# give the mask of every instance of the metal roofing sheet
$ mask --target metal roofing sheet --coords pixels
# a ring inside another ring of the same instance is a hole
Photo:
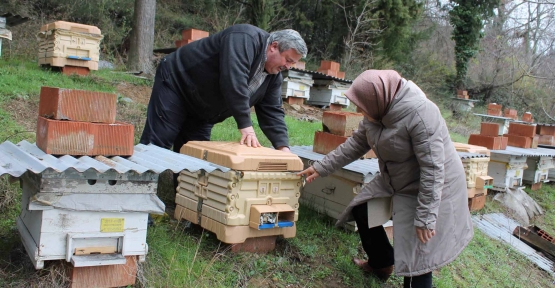
[[[340,82],[349,83],[353,83],[353,81],[351,80],[344,79],[328,75],[320,72],[302,69],[301,69],[293,67],[289,70],[301,72],[308,73],[313,75],[313,79],[324,79],[335,80]]]
[[[457,151],[461,159],[478,158],[489,158],[489,156],[484,154],[480,154],[467,152],[463,152]]]
[[[555,149],[541,148],[542,147],[536,148],[522,148],[510,146],[507,146],[506,150],[489,150],[492,152],[490,153],[501,154],[516,156],[537,157],[555,157]]]
[[[6,24],[11,27],[16,26],[25,22],[29,21],[31,19],[28,17],[24,17],[10,13],[6,13],[2,15],[0,15],[0,17],[6,18]]]
[[[378,159],[365,159],[363,160],[357,160],[343,167],[346,170],[364,175],[370,174],[373,175],[377,174],[379,171]],[[302,158],[311,160],[316,161],[323,159],[325,155],[317,153],[312,151],[312,146],[294,146],[290,148],[291,152],[297,155]]]
[[[225,167],[213,164],[209,162],[178,153],[152,145],[147,145],[139,144],[134,147],[134,152],[133,156],[124,158],[119,156],[109,157],[100,156],[92,157],[87,156],[75,157],[68,155],[58,157],[45,153],[34,144],[26,141],[22,141],[17,144],[6,141],[0,145],[0,176],[7,174],[18,178],[28,170],[36,174],[41,173],[47,169],[52,169],[58,172],[62,172],[71,169],[81,172],[91,169],[104,173],[111,170],[120,173],[126,173],[132,171],[141,174],[148,171],[159,173],[169,170],[178,173],[183,170],[194,172],[201,170],[211,172],[217,169],[224,172],[231,170]]]

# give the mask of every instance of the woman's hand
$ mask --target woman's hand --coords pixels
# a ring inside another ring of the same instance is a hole
[[[435,230],[430,230],[423,228],[416,227],[416,231],[417,237],[421,242],[425,244],[426,243],[436,234]]]
[[[320,176],[312,166],[302,171],[297,174],[299,176],[306,176],[305,182],[309,183],[316,178]]]

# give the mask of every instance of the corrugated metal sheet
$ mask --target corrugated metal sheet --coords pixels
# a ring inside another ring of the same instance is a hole
[[[0,145],[0,176],[7,174],[15,177],[19,177],[27,171],[37,174],[49,169],[61,172],[71,169],[81,172],[92,169],[102,173],[112,170],[118,173],[125,173],[132,171],[141,174],[148,171],[159,173],[169,170],[178,173],[183,170],[194,172],[201,170],[211,172],[217,169],[224,172],[231,170],[225,167],[213,164],[212,163],[164,149],[154,145],[147,145],[139,144],[134,147],[134,154],[130,157],[122,157],[118,156],[110,157],[98,156],[94,157],[84,156],[77,158],[67,155],[58,157],[47,154],[40,149],[33,143],[22,141],[17,144],[6,141]]]
[[[30,20],[28,17],[23,17],[19,15],[15,15],[11,13],[6,13],[2,15],[0,15],[0,17],[6,18],[6,22],[8,26],[16,26]]]
[[[357,160],[343,167],[345,170],[365,175],[369,174],[374,175],[379,172],[379,167],[377,159],[366,159],[362,160]],[[320,154],[312,151],[312,146],[294,146],[290,148],[291,152],[302,158],[307,159],[314,161],[321,160],[325,155]]]
[[[500,213],[493,213],[480,216],[478,215],[472,217],[473,222],[476,227],[490,237],[508,244],[515,249],[515,250],[547,272],[553,277],[555,278],[555,274],[553,271],[554,263],[550,260],[539,253],[534,249],[523,242],[513,235],[512,233],[517,226],[520,226],[520,224]]]
[[[484,154],[480,154],[467,152],[461,152],[457,151],[461,159],[479,158],[489,158],[489,156]]]
[[[352,82],[354,81],[350,80],[339,78],[325,74],[320,72],[302,69],[292,67],[290,70],[295,71],[307,73],[313,75],[313,79],[315,80],[319,79],[326,80],[333,80],[344,83],[354,83]]]
[[[533,149],[529,148],[522,148],[510,146],[507,146],[506,150],[489,150],[492,152],[490,153],[501,154],[516,156],[537,157],[555,157],[555,149],[542,148],[542,147],[537,148]]]

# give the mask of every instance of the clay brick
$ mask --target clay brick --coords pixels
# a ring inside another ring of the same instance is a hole
[[[481,124],[481,130],[480,135],[489,136],[499,136],[499,123],[483,122]]]
[[[88,67],[84,67],[72,66],[67,65],[61,68],[62,73],[67,76],[71,76],[72,74],[76,74],[79,76],[86,76],[90,73],[90,69]]]
[[[291,105],[295,105],[293,104],[299,105],[303,105],[304,103],[305,98],[289,96],[289,97],[286,98],[287,103]]]
[[[208,37],[209,36],[209,32],[201,30],[193,29],[182,30],[182,39],[185,40],[197,40]]]
[[[490,103],[489,105],[488,103],[488,110],[497,110],[501,111],[502,109],[502,105],[494,103]]]
[[[508,145],[508,138],[503,136],[501,138],[502,143],[501,141],[501,146],[499,150],[506,150],[506,149]]]
[[[539,140],[539,135],[534,135],[536,136],[532,137],[531,147],[529,148],[538,148]]]
[[[532,191],[536,191],[541,189],[542,187],[543,182],[537,182],[539,183],[532,184],[530,188]]]
[[[133,155],[134,128],[131,124],[119,122],[112,124],[97,123],[70,121],[52,120],[39,116],[37,126],[36,141],[36,145],[46,153],[56,155],[83,155],[92,156],[96,155],[113,156],[129,156]]]
[[[487,115],[494,116],[502,117],[500,116],[502,116],[502,112],[503,111],[499,110],[488,109],[487,111]]]
[[[468,95],[468,91],[466,90],[457,90],[457,95],[466,96]]]
[[[67,267],[69,278],[71,283],[69,287],[74,288],[103,287],[119,287],[123,286],[125,287],[134,285],[136,281],[137,269],[137,260],[136,256],[126,256],[126,264],[118,265],[91,266],[87,267],[74,267],[68,264]]]
[[[531,148],[533,137],[527,137],[515,135],[507,134],[503,134],[505,135],[503,136],[508,138],[508,145],[510,146],[524,148]]]
[[[330,70],[335,72],[339,71],[340,67],[340,64],[336,62],[327,60],[321,60],[321,64],[319,69],[324,70]]]
[[[485,206],[486,198],[486,194],[477,194],[477,195],[473,197],[468,199],[468,205],[469,209],[471,212],[480,210]]]
[[[345,72],[341,71],[339,71],[338,70],[337,75],[336,77],[341,79],[345,79]]]
[[[544,145],[555,146],[555,136],[551,135],[538,135],[538,144]]]
[[[339,104],[331,103],[333,104],[330,104],[329,110],[332,111],[341,111],[343,108],[343,106]]]
[[[525,112],[522,116],[522,121],[527,122],[533,123],[532,122],[534,121],[531,113],[529,112]]]
[[[555,126],[550,126],[539,124],[537,124],[536,129],[536,133],[542,135],[550,135],[555,136]]]
[[[527,137],[533,137],[536,133],[536,127],[533,125],[524,124],[512,122],[509,125],[508,134],[511,135],[515,135]]]
[[[80,90],[49,87],[42,86],[41,89],[39,105],[39,116],[60,120],[64,120],[88,122],[115,123],[116,113],[116,107],[117,95],[112,93],[108,93]]]
[[[511,118],[511,119],[516,120],[518,119],[517,110],[508,108],[507,107],[504,111],[504,117]]]
[[[463,99],[468,100],[469,99],[469,95],[457,95],[458,100],[459,99]]]
[[[335,149],[346,141],[348,137],[336,135],[324,132],[318,131],[315,134],[313,149],[314,152],[322,154],[327,154]]]
[[[337,77],[337,71],[335,71],[327,69],[319,69],[316,71],[327,75],[329,76],[336,77]]]
[[[305,67],[306,63],[302,61],[298,61],[298,62],[291,66],[298,69],[305,69]]]
[[[232,244],[231,251],[235,253],[240,252],[263,253],[267,253],[275,250],[275,247],[277,236],[262,236],[264,237],[248,238],[245,241],[245,242],[237,244]]]
[[[502,141],[502,137],[498,136],[488,136],[477,134],[471,134],[468,141],[468,144],[480,146],[485,147],[491,150],[501,150]]]
[[[357,130],[359,124],[364,118],[363,114],[343,111],[325,111],[322,117],[323,131],[329,133],[341,136],[352,136],[353,131]]]

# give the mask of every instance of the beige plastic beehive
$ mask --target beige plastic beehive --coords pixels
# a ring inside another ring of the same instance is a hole
[[[280,204],[287,205],[282,207],[294,212],[293,221],[297,221],[301,183],[301,178],[294,173],[284,172],[239,172],[235,171],[223,172],[216,170],[209,174],[202,171],[195,173],[184,171],[179,174],[176,199],[176,203],[186,208],[202,214],[202,215],[226,225],[234,226],[249,225],[250,214],[253,205],[270,205]],[[198,206],[200,199],[202,204]]]
[[[463,143],[453,142],[453,143],[455,147],[456,151],[463,152],[467,152],[471,153],[482,154],[490,156],[490,150],[485,147]]]
[[[48,64],[52,66],[61,67],[68,65],[82,67],[86,67],[92,70],[97,70],[98,66],[100,46],[100,42],[103,38],[98,27],[75,23],[60,21],[41,26],[41,31],[38,35],[39,45],[39,51],[38,56],[40,65]]]
[[[297,155],[264,147],[255,148],[240,144],[236,142],[195,141],[190,141],[181,148],[180,153],[188,155],[197,158],[235,170],[244,171],[299,171],[303,170],[303,163]]]
[[[489,157],[484,157],[480,158],[471,158],[461,159],[465,171],[467,184],[467,188],[479,188],[481,187],[476,187],[477,177],[483,177],[481,178],[483,181],[484,177],[490,177],[486,174],[488,173],[488,166],[490,159]]]

